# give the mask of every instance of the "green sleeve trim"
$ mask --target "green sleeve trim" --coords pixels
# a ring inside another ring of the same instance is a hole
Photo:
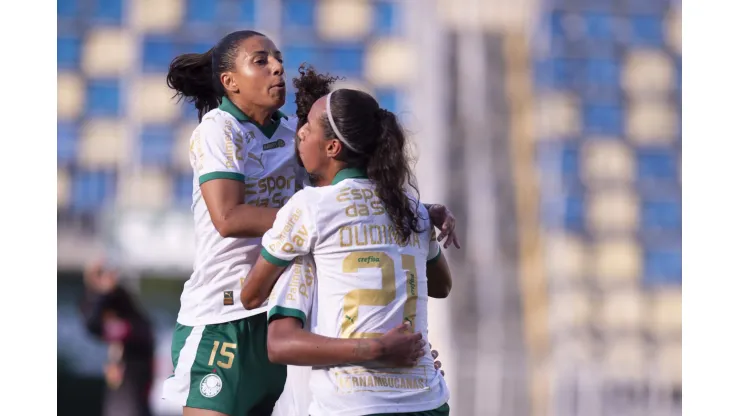
[[[278,258],[271,254],[263,247],[261,250],[261,253],[262,257],[270,263],[276,266],[283,267],[289,266],[288,265],[292,262],[289,260],[283,260]]]
[[[440,259],[442,252],[441,247],[438,247],[438,253],[431,259],[427,260],[426,264],[428,265],[432,264],[436,262]]]
[[[236,180],[241,182],[245,182],[245,177],[243,174],[234,172],[212,172],[199,176],[199,184],[201,185],[206,182],[215,179],[227,179]]]
[[[272,318],[278,316],[288,317],[292,317],[300,320],[305,328],[306,322],[306,314],[302,311],[297,309],[280,306],[275,306],[268,312],[268,325]]]

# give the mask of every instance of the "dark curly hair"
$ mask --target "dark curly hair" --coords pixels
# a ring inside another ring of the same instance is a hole
[[[338,89],[332,94],[330,103],[332,118],[339,132],[351,146],[344,145],[337,158],[351,168],[363,169],[376,186],[376,192],[391,219],[400,242],[406,243],[413,232],[418,233],[423,231],[420,220],[418,208],[418,189],[410,165],[410,159],[406,152],[406,136],[396,117],[393,113],[379,107],[378,102],[370,95],[362,91],[349,89]],[[308,113],[315,101],[330,93],[332,85],[338,78],[325,74],[319,74],[313,68],[302,66],[299,71],[300,75],[292,80],[296,90],[298,129],[307,122]],[[322,120],[327,139],[338,139],[329,122],[328,117],[324,113]],[[414,195],[408,194],[409,187]]]

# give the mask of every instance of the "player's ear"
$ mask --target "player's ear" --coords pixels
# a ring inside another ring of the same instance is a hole
[[[239,89],[236,79],[232,76],[231,72],[226,71],[220,75],[220,80],[225,90],[235,93],[238,93]]]
[[[327,140],[326,151],[328,157],[335,158],[340,152],[342,147],[342,143],[337,139],[329,139],[331,140]]]

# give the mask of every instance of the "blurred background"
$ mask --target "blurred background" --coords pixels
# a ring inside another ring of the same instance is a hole
[[[171,373],[170,341],[179,305],[180,291],[191,270],[194,236],[190,212],[192,175],[188,160],[188,139],[197,122],[197,112],[173,101],[164,81],[168,65],[175,54],[206,51],[227,32],[246,28],[265,32],[282,49],[289,78],[303,61],[346,79],[340,84],[374,93],[383,107],[400,114],[414,141],[422,199],[447,204],[456,215],[464,249],[447,251],[455,273],[455,287],[449,299],[432,302],[430,337],[441,358],[452,393],[452,415],[679,415],[681,408],[681,2],[665,0],[58,0],[58,157],[58,414],[96,415],[101,413],[105,366],[111,349],[88,333],[80,311],[84,265],[103,254],[120,273],[119,280],[148,316],[155,339],[152,411],[161,416],[180,412],[159,399],[162,381]],[[294,113],[291,92],[283,112]]]

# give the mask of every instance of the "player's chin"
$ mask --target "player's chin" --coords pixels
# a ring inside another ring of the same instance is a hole
[[[269,95],[269,99],[272,105],[276,108],[281,108],[285,104],[286,100],[286,94],[284,89],[272,89]]]

